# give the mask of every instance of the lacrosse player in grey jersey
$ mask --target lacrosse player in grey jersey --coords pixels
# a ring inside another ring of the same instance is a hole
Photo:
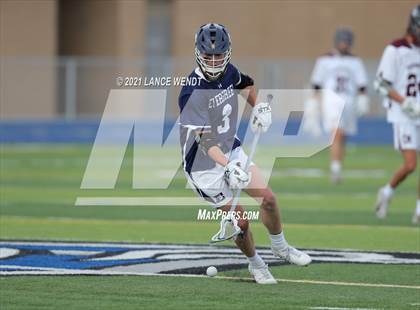
[[[198,66],[189,76],[202,79],[198,86],[184,86],[179,96],[180,118],[180,139],[182,150],[184,171],[189,182],[196,192],[213,206],[226,212],[230,210],[234,196],[233,192],[242,189],[252,197],[262,199],[261,207],[262,221],[268,231],[271,241],[271,247],[274,255],[291,263],[302,266],[308,265],[312,260],[309,256],[289,245],[284,237],[276,198],[271,189],[266,186],[261,171],[253,162],[247,172],[244,168],[248,158],[241,146],[241,142],[236,135],[238,112],[238,93],[242,94],[253,108],[251,118],[251,128],[254,133],[258,131],[266,132],[271,124],[271,108],[267,102],[258,103],[253,80],[230,63],[231,51],[231,39],[225,27],[219,24],[206,24],[199,28],[195,38],[195,55]],[[276,283],[266,264],[256,251],[248,221],[240,216],[238,223],[241,233],[235,237],[235,243],[246,256],[249,262],[249,270],[258,284],[272,284]],[[243,208],[238,204],[234,210],[239,214],[243,214]]]

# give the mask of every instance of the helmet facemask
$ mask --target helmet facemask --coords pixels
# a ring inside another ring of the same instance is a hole
[[[213,81],[218,79],[225,72],[226,68],[230,61],[231,57],[231,47],[225,53],[221,54],[208,54],[200,52],[196,46],[195,50],[195,54],[196,60],[201,70],[207,79]]]

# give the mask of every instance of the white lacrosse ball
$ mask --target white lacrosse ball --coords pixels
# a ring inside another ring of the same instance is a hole
[[[206,273],[209,277],[213,277],[216,276],[218,271],[217,271],[216,267],[212,266],[211,266],[207,268]]]

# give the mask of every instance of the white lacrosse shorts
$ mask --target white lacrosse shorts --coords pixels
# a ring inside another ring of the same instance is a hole
[[[323,127],[326,132],[331,132],[338,128],[343,130],[346,135],[353,135],[357,134],[357,121],[358,119],[355,107],[352,103],[346,103],[343,110],[341,111],[335,106],[333,101],[324,100],[323,109]]]
[[[215,167],[208,170],[191,172],[191,175],[186,174],[187,179],[189,184],[198,195],[214,207],[219,208],[224,206],[232,200],[234,195],[233,191],[228,185],[224,178],[224,174],[225,170],[223,166],[216,163]],[[248,157],[241,147],[237,147],[232,151],[225,154],[225,156],[232,160],[238,159],[241,163],[241,167],[245,167]],[[251,166],[255,164],[252,162]]]
[[[399,151],[404,150],[417,150],[417,152],[420,152],[420,125],[416,125],[412,123],[393,123],[394,143],[394,148]]]

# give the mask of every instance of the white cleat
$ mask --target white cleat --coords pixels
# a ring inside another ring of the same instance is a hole
[[[337,172],[331,172],[330,178],[331,182],[331,183],[336,185],[341,183],[341,173]]]
[[[304,252],[300,251],[295,248],[289,245],[286,251],[281,251],[273,247],[272,246],[272,251],[274,255],[287,261],[292,264],[294,264],[300,266],[306,266],[310,264],[312,260],[310,256]]]
[[[259,268],[252,268],[251,265],[248,265],[248,269],[250,273],[254,278],[257,284],[277,284],[277,282],[268,269],[268,265],[263,266],[265,267]]]
[[[383,190],[384,192],[384,188],[380,188],[378,191],[376,204],[375,205],[375,209],[376,217],[379,219],[385,219],[387,215],[388,207],[391,200],[391,199],[385,196]]]
[[[412,219],[412,224],[416,225],[420,225],[420,214],[416,214],[418,213],[415,211],[413,216]]]

